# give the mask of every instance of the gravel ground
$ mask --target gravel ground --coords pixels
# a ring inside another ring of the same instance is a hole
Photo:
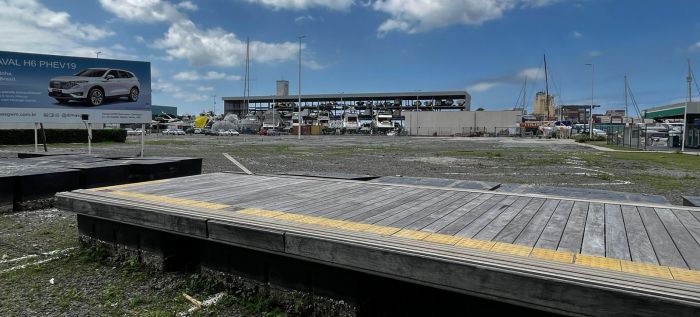
[[[579,145],[569,140],[549,140],[496,138],[425,138],[370,136],[306,136],[300,141],[293,136],[271,137],[249,136],[214,137],[197,135],[191,136],[170,136],[148,135],[146,147],[146,156],[180,156],[203,157],[203,173],[237,170],[221,153],[229,153],[254,173],[275,173],[295,171],[414,176],[590,188],[662,195],[679,204],[681,195],[700,195],[700,157],[677,154],[606,152]],[[112,263],[99,254],[78,248],[75,214],[47,209],[0,215],[0,316],[27,315],[136,315],[169,316],[189,308],[188,302],[181,296],[182,291],[203,300],[221,290],[202,280],[197,274],[145,272],[135,263]],[[199,313],[205,315],[282,315],[282,311],[262,298],[244,300],[228,292],[219,305]],[[92,151],[97,154],[120,155],[136,155],[139,149],[138,137],[130,137],[125,144],[95,144]],[[16,156],[16,152],[33,150],[33,146],[0,146],[0,158]],[[49,145],[50,151],[85,152],[87,146],[80,144]]]

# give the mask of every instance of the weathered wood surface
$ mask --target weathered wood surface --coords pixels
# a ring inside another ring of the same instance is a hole
[[[384,237],[365,232],[352,232],[271,218],[259,219],[239,215],[236,210],[254,208],[419,231],[578,253],[672,267],[698,269],[700,265],[700,210],[690,208],[538,196],[456,188],[442,188],[408,184],[378,184],[349,180],[318,179],[289,176],[252,176],[237,174],[209,174],[108,190],[81,191],[59,195],[59,206],[93,217],[112,220],[279,253],[384,275],[554,310],[558,312],[597,315],[625,315],[633,309],[637,315],[654,315],[660,312],[689,315],[700,307],[700,286],[611,271],[601,271],[576,265],[464,249],[417,240]],[[226,208],[206,209],[168,203],[168,199],[186,199],[190,201],[222,204]],[[159,199],[157,204],[142,195],[152,195]]]

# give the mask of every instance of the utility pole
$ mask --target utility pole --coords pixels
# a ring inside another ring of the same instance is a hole
[[[686,78],[687,82],[687,98],[686,103],[684,109],[683,123],[683,127],[681,145],[681,152],[683,152],[685,147],[685,143],[687,130],[687,109],[692,101],[692,96],[691,83],[693,79],[692,76],[692,72],[690,62],[688,58],[688,74]]]
[[[595,69],[595,65],[591,63],[585,65],[590,66],[591,66],[592,72],[591,96],[590,114],[589,121],[589,136],[592,140],[593,136],[593,116],[594,96],[594,89]]]
[[[301,77],[302,55],[301,57],[302,51],[302,39],[306,37],[303,35],[298,37],[299,41],[299,51],[298,78],[298,140],[301,140],[302,116],[301,109]]]
[[[544,55],[544,63],[545,83],[545,103],[547,114],[547,116],[546,121],[550,120],[551,114],[549,110],[550,103],[549,102],[548,82],[547,63],[546,59],[546,55]]]
[[[96,54],[96,58],[99,59],[99,55],[103,52],[100,51],[97,51]]]
[[[625,117],[629,117],[628,110],[628,87],[627,76],[625,73],[624,80],[624,91],[625,89],[624,97],[625,115]]]

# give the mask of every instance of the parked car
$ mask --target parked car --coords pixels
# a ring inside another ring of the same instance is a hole
[[[56,100],[59,104],[67,104],[72,100],[84,102],[92,106],[97,106],[102,105],[107,98],[117,98],[126,97],[130,103],[138,100],[140,92],[140,84],[138,79],[132,72],[120,69],[100,68],[87,68],[71,76],[61,76],[49,79],[48,95]]]
[[[228,136],[239,135],[239,132],[235,130],[231,129],[227,130],[222,130],[218,132],[218,135],[223,136]]]
[[[604,137],[607,136],[607,132],[606,131],[594,128],[593,129],[593,135],[596,136],[600,136]],[[581,134],[588,135],[589,135],[589,131],[587,128],[582,130]]]
[[[175,129],[175,134],[178,135],[186,135],[185,131],[181,129]]]

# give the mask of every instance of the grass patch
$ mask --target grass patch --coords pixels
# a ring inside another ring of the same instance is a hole
[[[189,140],[150,140],[148,141],[144,141],[144,144],[149,145],[194,145],[194,142]],[[140,141],[136,142],[132,141],[127,141],[127,144],[140,144]]]
[[[476,158],[479,157],[494,158],[498,158],[506,156],[507,154],[505,150],[489,150],[485,151],[481,150],[458,150],[454,151],[440,151],[435,154],[436,156],[453,157],[459,158],[460,157],[472,157]]]
[[[700,184],[696,177],[686,175],[682,177],[665,176],[655,175],[636,175],[631,177],[632,181],[636,183],[648,185],[660,190],[669,191],[682,190],[685,188],[697,188]]]
[[[585,142],[585,143],[601,147],[622,151],[642,151],[642,149],[632,148],[619,146],[615,145],[607,144],[607,141],[587,141],[589,142]]]
[[[676,153],[672,153],[628,152],[612,152],[608,154],[612,159],[619,160],[624,160],[642,162],[655,167],[667,169],[674,169],[696,171],[700,171],[700,156]]]

